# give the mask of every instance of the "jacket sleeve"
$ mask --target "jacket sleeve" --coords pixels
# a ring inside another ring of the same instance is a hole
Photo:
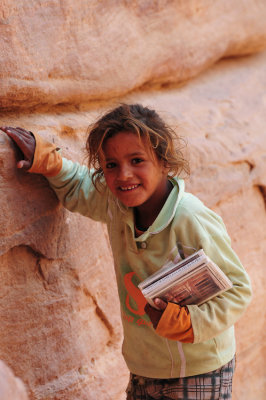
[[[32,133],[35,139],[35,149],[33,161],[32,165],[28,172],[41,174],[48,177],[56,176],[60,171],[62,167],[62,158],[59,151],[60,149],[53,144],[45,140],[39,135],[35,133]]]
[[[58,198],[65,208],[66,208],[72,212],[77,212],[83,215],[98,221],[106,222],[108,201],[108,190],[105,184],[103,187],[101,192],[97,191],[92,182],[92,178],[91,177],[92,173],[86,166],[75,163],[70,160],[63,158],[62,161],[62,167],[59,173],[53,177],[47,177],[50,185],[55,192]]]
[[[181,307],[177,304],[169,302],[160,319],[156,328],[156,333],[163,337],[173,340],[176,340],[185,343],[194,343],[194,336],[193,331],[190,314],[187,307]]]
[[[234,324],[241,316],[247,307],[251,299],[251,286],[249,278],[239,259],[231,247],[231,242],[224,225],[220,217],[205,206],[201,211],[191,216],[187,216],[187,221],[184,221],[184,229],[186,229],[186,241],[198,249],[202,248],[212,261],[216,263],[230,279],[233,285],[232,289],[228,290],[199,306],[195,305],[187,305],[190,314],[194,336],[194,343],[199,343],[214,338]],[[188,236],[190,236],[190,240],[188,242]]]
[[[108,198],[108,192],[107,188],[104,184],[101,192],[97,191],[92,182],[91,176],[92,172],[85,165],[81,165],[65,158],[61,157],[59,150],[55,145],[46,141],[38,134],[34,134],[36,145],[34,157],[32,166],[28,172],[43,174],[48,180],[50,185],[55,192],[58,198],[65,208],[73,212],[77,212],[83,215],[98,221],[106,222]]]

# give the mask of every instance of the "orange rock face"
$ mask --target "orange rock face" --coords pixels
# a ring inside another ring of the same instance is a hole
[[[77,215],[72,215],[59,207],[54,195],[48,187],[45,178],[18,173],[14,168],[12,150],[2,134],[5,152],[1,154],[0,159],[7,161],[2,183],[3,193],[1,205],[6,223],[2,222],[1,243],[2,249],[0,258],[1,272],[1,293],[0,316],[1,322],[0,357],[10,365],[17,376],[21,377],[28,387],[31,399],[72,399],[105,398],[110,385],[116,398],[125,384],[127,372],[120,354],[121,328],[118,311],[119,307],[111,258],[103,226],[89,221],[85,218]],[[122,388],[114,385],[113,381],[122,381]]]
[[[128,373],[120,353],[122,335],[116,289],[111,257],[104,226],[61,209],[43,177],[15,170],[16,152],[10,140],[2,133],[0,137],[1,183],[1,251],[0,356],[28,386],[31,399],[123,399]],[[266,222],[265,203],[265,151],[266,147],[265,126],[265,54],[245,58],[224,61],[181,88],[173,86],[161,91],[154,90],[135,93],[121,100],[131,102],[137,101],[155,108],[187,138],[192,172],[186,188],[197,195],[223,217],[232,239],[232,243],[251,277],[254,289],[253,302],[245,315],[236,325],[238,362],[234,385],[234,400],[263,400],[264,348],[263,300],[264,296],[264,266],[266,242],[265,231]],[[62,148],[63,154],[80,162],[84,161],[84,152],[80,150],[84,145],[87,126],[102,109],[99,103],[97,111],[89,110],[61,109],[43,113],[1,115],[0,124],[18,125],[37,131],[49,140],[56,141]]]
[[[86,2],[68,0],[62,3],[55,0],[27,2],[3,0],[0,6],[0,107],[0,125],[19,126],[35,131],[61,146],[63,155],[80,162],[86,162],[84,147],[87,127],[104,110],[121,102],[139,102],[154,108],[187,139],[192,174],[186,187],[222,216],[232,239],[232,244],[250,275],[254,292],[252,304],[236,326],[238,360],[234,383],[233,400],[264,400],[264,358],[265,350],[264,301],[265,295],[264,266],[266,255],[266,193],[265,76],[266,53],[222,61],[182,86],[172,83],[187,80],[224,56],[251,53],[265,47],[266,33],[265,17],[266,5],[265,0],[247,0],[215,2],[209,0],[181,1],[140,1]],[[124,400],[128,374],[121,352],[122,332],[112,258],[105,226],[62,209],[44,177],[16,170],[15,161],[20,156],[9,138],[0,131],[0,357],[26,385],[30,400]],[[0,399],[26,400],[26,394],[16,395],[16,380],[6,366],[0,363]],[[121,95],[143,84],[147,85],[125,97]],[[49,107],[62,101],[70,105]],[[165,84],[148,89],[150,83]],[[10,387],[13,396],[4,398]],[[29,107],[47,105],[35,111]],[[105,103],[95,100],[109,98]],[[84,103],[93,99],[95,103]]]
[[[75,103],[110,98],[124,94],[128,91],[146,84],[155,83],[184,82],[221,58],[252,53],[264,48],[266,44],[266,4],[264,0],[237,0],[233,5],[231,0],[216,1],[208,0],[172,0],[100,1],[66,0],[62,2],[54,0],[27,2],[20,0],[2,0],[0,7],[1,49],[0,65],[1,89],[0,106],[7,109],[22,108],[26,109],[41,104]]]
[[[10,369],[0,360],[0,399],[3,400],[28,400],[28,398],[25,387],[20,379],[15,377]]]

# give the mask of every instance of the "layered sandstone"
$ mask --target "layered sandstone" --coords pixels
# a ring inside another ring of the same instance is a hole
[[[205,72],[201,72],[223,57],[250,54],[266,46],[266,4],[265,0],[213,1],[209,0],[107,1],[37,0],[33,2],[2,0],[0,7],[0,125],[23,126],[60,145],[64,156],[86,163],[84,148],[87,127],[100,113],[122,101],[137,102],[153,107],[187,139],[192,172],[186,187],[223,217],[232,238],[232,243],[251,277],[254,290],[253,301],[248,311],[237,324],[238,362],[234,385],[234,400],[265,399],[264,374],[265,331],[263,306],[265,295],[264,261],[266,257],[266,174],[265,96],[266,82],[265,68],[266,54],[223,60]],[[128,372],[121,355],[122,334],[116,285],[108,240],[104,226],[62,209],[44,177],[19,171],[14,166],[19,155],[10,139],[0,132],[0,322],[0,357],[26,385],[31,400],[124,400]],[[0,398],[3,378],[13,389],[11,399],[24,400],[16,397],[16,381],[7,367],[0,364]],[[121,95],[138,88],[129,95]]]
[[[1,194],[1,254],[0,258],[1,272],[0,331],[0,358],[12,366],[14,373],[27,384],[31,399],[83,399],[108,398],[109,386],[112,394],[117,398],[124,388],[127,372],[120,355],[121,329],[119,314],[119,306],[111,257],[103,226],[87,220],[83,217],[71,214],[59,207],[57,200],[43,177],[18,172],[14,167],[14,148],[6,137],[1,134]],[[122,381],[122,387],[113,383]],[[56,116],[50,116],[54,122]]]
[[[266,44],[266,0],[225,0],[221,1],[205,0],[125,0],[102,1],[64,0],[38,0],[27,2],[20,0],[2,0],[0,6],[0,70],[1,86],[0,107],[7,109],[22,108],[27,109],[34,106],[63,103],[78,104],[92,100],[107,99],[122,95],[129,91],[147,84],[177,82],[186,81],[223,57],[249,54],[262,49]]]
[[[15,170],[16,151],[10,140],[1,134],[1,189],[1,279],[0,326],[0,356],[28,386],[31,399],[59,400],[90,399],[123,399],[128,373],[120,354],[121,330],[118,303],[111,257],[104,226],[61,209],[44,178]],[[232,243],[251,277],[254,290],[253,301],[246,314],[237,324],[238,362],[234,386],[234,400],[263,400],[264,351],[265,335],[263,300],[265,296],[264,267],[266,243],[265,231],[266,223],[265,200],[266,181],[265,90],[266,84],[265,67],[266,53],[255,56],[221,62],[207,72],[182,87],[172,85],[166,89],[137,92],[120,100],[130,102],[139,102],[155,108],[187,138],[192,172],[186,187],[222,216],[232,238]],[[93,108],[84,107],[79,113],[75,108],[59,108],[43,113],[1,115],[0,123],[28,128],[59,144],[65,156],[85,163],[83,148],[87,125],[107,107],[95,102]],[[111,101],[108,108],[117,104]]]

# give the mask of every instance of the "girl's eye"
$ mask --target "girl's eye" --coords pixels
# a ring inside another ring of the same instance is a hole
[[[138,164],[144,161],[142,160],[144,159],[139,158],[135,158],[133,159],[132,160],[133,165],[134,164]]]
[[[110,162],[106,164],[106,168],[109,169],[115,168],[116,166],[117,165],[113,162]]]

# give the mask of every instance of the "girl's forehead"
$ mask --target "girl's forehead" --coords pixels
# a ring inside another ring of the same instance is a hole
[[[151,147],[148,141],[145,137],[142,137],[137,134],[130,131],[121,131],[110,137],[105,140],[103,144],[103,151],[106,152],[113,151],[117,152],[122,151],[129,150],[133,148],[135,149],[139,149],[141,151],[147,152]]]
[[[140,154],[145,155],[150,158],[156,158],[155,153],[149,141],[146,137],[141,137],[136,133],[129,131],[121,131],[110,137],[105,140],[102,147],[103,154],[102,154],[104,158],[110,158],[112,157],[117,158],[125,156],[129,156],[133,154]]]

